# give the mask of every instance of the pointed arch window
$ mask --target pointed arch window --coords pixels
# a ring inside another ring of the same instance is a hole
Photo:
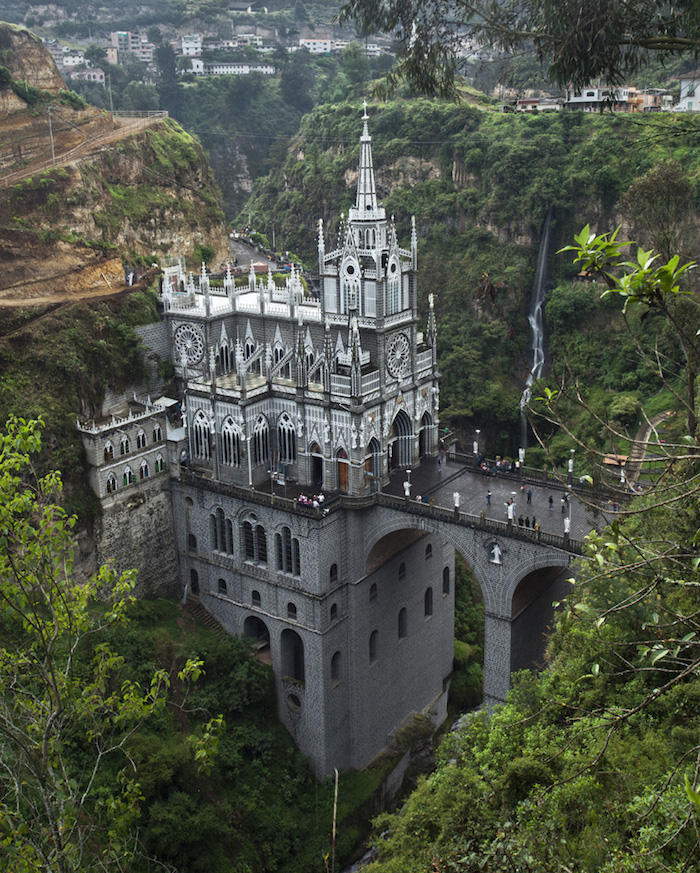
[[[280,417],[278,425],[278,446],[280,461],[287,464],[296,462],[296,432],[290,416],[284,412]]]
[[[427,587],[424,597],[424,613],[425,617],[433,616],[433,591],[432,587]]]
[[[263,565],[267,565],[267,547],[266,534],[262,525],[254,521],[246,520],[243,524],[242,528],[243,540],[243,551],[246,561]]]
[[[156,456],[155,467],[156,472],[163,472],[165,469],[165,461],[160,453]]]
[[[117,482],[116,477],[111,472],[107,478],[106,485],[106,493],[109,494],[117,491]]]
[[[231,417],[227,417],[222,425],[221,434],[221,459],[223,464],[230,466],[237,467],[241,467],[241,432],[239,426],[235,424]]]
[[[137,449],[142,449],[146,447],[147,441],[146,435],[143,430],[139,430],[137,434]]]
[[[398,313],[401,309],[400,288],[400,284],[401,276],[399,266],[396,260],[393,258],[389,261],[387,273],[386,300],[385,311],[387,315]]]
[[[407,610],[405,607],[400,610],[398,617],[398,635],[399,639],[403,639],[407,637],[408,633],[407,614]]]
[[[130,442],[127,436],[123,435],[120,440],[120,455],[124,455],[130,452]]]
[[[123,476],[123,485],[127,486],[134,483],[134,476],[131,468],[127,466],[124,471]]]
[[[196,414],[194,419],[193,426],[194,454],[195,458],[203,460],[210,460],[210,426],[208,421],[201,409]]]
[[[231,368],[231,356],[229,347],[226,343],[222,343],[219,356],[220,362],[220,366],[222,373],[228,373]]]
[[[256,464],[266,463],[269,458],[269,426],[266,417],[261,414],[256,421],[254,428],[253,441],[253,462]]]
[[[378,658],[378,630],[373,630],[370,635],[369,642],[369,661],[371,665],[376,662]]]
[[[393,466],[409,467],[411,463],[411,445],[412,433],[411,422],[407,414],[401,409],[395,417],[393,424],[393,434],[395,438],[393,445]]]
[[[162,430],[160,425],[156,424],[153,431],[153,439],[154,443],[162,441]]]
[[[277,562],[277,569],[282,572],[298,576],[300,575],[300,558],[299,543],[298,539],[292,536],[289,527],[285,526],[276,536]]]
[[[139,479],[143,480],[149,477],[149,469],[148,464],[145,459],[141,461],[139,469]]]
[[[377,480],[381,476],[380,453],[380,446],[377,438],[372,438],[367,446],[365,456],[365,473]]]
[[[331,677],[332,687],[336,687],[340,684],[341,678],[341,655],[340,651],[336,651],[332,657],[331,662]]]
[[[114,459],[114,448],[113,444],[109,441],[107,441],[104,448],[104,461],[106,462],[110,461]]]

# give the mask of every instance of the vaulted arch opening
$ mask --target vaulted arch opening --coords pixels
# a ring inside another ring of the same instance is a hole
[[[530,572],[520,581],[513,594],[511,613],[511,672],[526,669],[539,669],[544,666],[547,637],[553,628],[556,616],[555,602],[561,602],[571,591],[568,568],[557,566],[549,566]]]
[[[249,616],[244,620],[243,636],[252,641],[259,660],[267,664],[271,664],[270,651],[270,636],[268,627],[262,619],[257,616]]]
[[[425,412],[422,417],[420,422],[419,439],[419,456],[422,457],[429,455],[432,449],[431,441],[432,417],[428,412]]]
[[[344,449],[340,448],[336,455],[337,477],[338,490],[342,493],[349,493],[350,473],[350,464],[347,454]]]
[[[314,442],[310,447],[310,483],[321,488],[323,485],[323,457],[321,449],[318,443]]]
[[[281,658],[282,674],[283,678],[291,679],[304,685],[305,681],[305,665],[303,641],[298,633],[291,629],[287,628],[282,631],[281,638]]]
[[[407,467],[411,465],[411,449],[412,429],[411,422],[405,411],[401,409],[394,418],[389,442],[391,455],[391,466],[393,470],[400,467]]]

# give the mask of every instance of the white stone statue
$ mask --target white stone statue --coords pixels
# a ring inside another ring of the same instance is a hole
[[[351,428],[351,445],[353,449],[357,448],[357,437],[358,433],[357,428],[353,421]]]
[[[494,543],[491,548],[489,560],[492,563],[500,565],[502,564],[502,551],[500,547],[497,543]]]
[[[297,412],[296,421],[296,428],[298,438],[303,438],[304,424],[302,416],[300,412]]]
[[[326,443],[329,443],[331,438],[330,425],[327,417],[324,422],[324,439]]]

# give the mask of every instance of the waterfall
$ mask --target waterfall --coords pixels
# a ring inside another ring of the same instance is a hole
[[[521,411],[520,416],[521,424],[520,447],[524,449],[527,445],[527,431],[528,425],[525,409],[530,400],[533,381],[539,378],[544,364],[544,345],[543,306],[546,295],[547,264],[551,231],[551,223],[555,208],[551,205],[543,222],[539,248],[536,272],[533,286],[528,319],[531,331],[531,341],[532,361],[520,402]]]

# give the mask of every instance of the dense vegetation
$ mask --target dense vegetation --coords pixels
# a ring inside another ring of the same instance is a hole
[[[60,474],[35,475],[34,457],[41,447],[42,423],[11,417],[0,437],[0,701],[0,868],[18,873],[74,873],[119,869],[141,873],[166,867],[186,873],[237,871],[319,872],[329,851],[333,804],[332,781],[317,782],[289,735],[277,721],[273,677],[244,640],[202,627],[190,610],[173,601],[133,601],[134,570],[118,576],[107,566],[89,580],[74,577],[72,532],[75,523],[55,501],[62,488]],[[390,754],[367,772],[344,774],[339,785],[337,858],[346,857],[358,844],[379,784],[421,729],[400,739],[395,759]]]
[[[609,531],[595,549],[600,558],[578,566],[575,591],[549,644],[549,666],[541,675],[522,674],[515,683],[507,704],[493,713],[480,712],[442,744],[438,771],[426,778],[399,813],[377,821],[379,861],[368,868],[368,873],[409,873],[430,870],[470,873],[477,871],[592,871],[644,873],[698,869],[700,854],[696,833],[698,809],[696,793],[700,687],[697,676],[697,563],[688,550],[698,527],[697,494],[687,494],[684,483],[697,471],[693,464],[675,480],[677,499],[668,506],[649,498],[635,506],[622,527]]]
[[[146,374],[143,351],[133,326],[156,319],[155,292],[136,293],[122,300],[73,305],[56,311],[31,309],[5,314],[0,325],[0,367],[3,377],[0,381],[0,418],[5,421],[12,414],[25,417],[43,417],[48,433],[47,447],[42,455],[40,470],[63,468],[67,483],[67,505],[71,510],[90,515],[96,511],[96,499],[89,489],[84,473],[84,454],[75,426],[76,418],[80,413],[90,417],[99,406],[107,385],[125,388]]]
[[[442,377],[442,420],[466,434],[476,426],[487,432],[490,451],[513,452],[517,447],[518,402],[526,371],[529,337],[524,317],[529,301],[541,224],[550,205],[555,207],[552,252],[571,241],[575,232],[588,221],[601,230],[614,228],[621,217],[621,201],[634,181],[671,157],[677,161],[690,192],[690,207],[697,205],[699,167],[694,146],[700,131],[697,118],[673,116],[642,117],[564,113],[517,116],[486,112],[468,104],[455,105],[424,100],[394,101],[373,108],[370,124],[378,188],[388,214],[398,217],[400,238],[408,239],[410,214],[415,213],[419,232],[420,298],[424,313],[427,293],[437,297],[439,360]],[[360,126],[358,107],[353,104],[317,107],[306,119],[281,169],[259,183],[248,206],[254,226],[265,231],[274,214],[278,239],[314,264],[315,219],[322,215],[331,238],[341,214],[352,203]],[[558,289],[551,294],[547,328],[551,352],[584,355],[602,373],[603,391],[622,381],[644,403],[660,386],[646,371],[642,378],[629,372],[629,355],[615,355],[623,326],[612,303],[601,302],[595,288],[577,290],[570,283],[577,271],[568,257],[551,257],[550,276]],[[632,339],[624,341],[633,352]]]

